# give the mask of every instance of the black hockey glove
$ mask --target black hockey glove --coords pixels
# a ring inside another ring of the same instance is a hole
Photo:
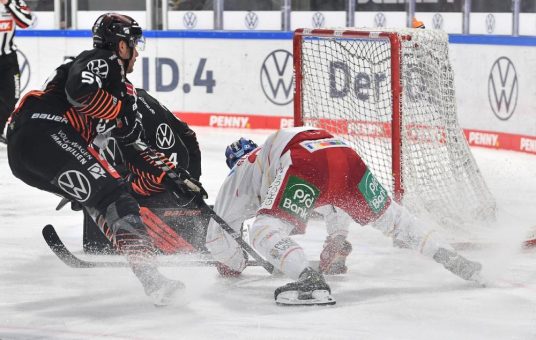
[[[177,174],[181,183],[177,183],[180,194],[189,196],[193,195],[200,194],[202,198],[206,199],[208,198],[208,194],[200,182],[193,178],[187,170],[181,167],[176,167],[173,171]]]
[[[142,122],[142,115],[137,109],[137,105],[135,101],[132,97],[128,96],[123,103],[123,107],[119,116],[117,119],[117,127],[112,132],[112,136],[116,138],[117,141],[124,145],[130,145],[143,137],[144,133]]]

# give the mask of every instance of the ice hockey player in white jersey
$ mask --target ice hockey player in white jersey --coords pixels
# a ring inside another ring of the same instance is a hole
[[[333,222],[338,227],[328,231],[328,241],[336,238],[338,246],[327,252],[327,262],[343,259],[349,254],[344,245],[349,216],[360,225],[370,224],[392,238],[396,243],[418,251],[434,260],[462,279],[480,282],[481,264],[468,260],[460,255],[439,235],[397,203],[391,200],[387,192],[375,178],[355,151],[344,141],[334,137],[325,130],[308,127],[280,129],[268,137],[264,145],[259,148],[253,141],[243,138],[226,148],[227,166],[232,169],[219,191],[214,209],[233,229],[239,231],[246,219],[256,217],[249,230],[250,244],[278,270],[296,281],[275,289],[275,303],[287,305],[320,304],[334,304],[335,300],[331,295],[331,291],[322,274],[311,267],[302,247],[289,236],[304,232],[309,215],[314,208],[327,215],[325,220]],[[246,260],[242,249],[231,236],[226,233],[212,220],[208,228],[206,245],[216,261],[221,263],[218,268],[222,275],[238,276],[246,266]]]

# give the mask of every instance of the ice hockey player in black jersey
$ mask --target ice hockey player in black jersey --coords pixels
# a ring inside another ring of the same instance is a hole
[[[138,141],[143,132],[140,114],[137,109],[136,88],[125,78],[133,69],[139,49],[143,47],[144,40],[140,26],[130,17],[114,13],[100,15],[93,27],[93,49],[82,52],[70,63],[61,66],[44,91],[31,91],[23,99],[12,115],[12,119],[7,132],[8,158],[11,169],[14,175],[31,186],[57,194],[80,203],[98,224],[109,226],[108,235],[119,252],[126,256],[132,270],[142,284],[147,295],[151,297],[156,305],[165,305],[170,303],[184,286],[180,281],[170,280],[160,273],[155,264],[155,247],[141,218],[139,205],[130,192],[129,186],[119,175],[90,145],[97,136],[108,132],[115,138],[123,151],[128,154],[128,165],[133,172],[141,175],[130,184],[162,191],[165,172],[148,157],[147,151],[140,150]],[[180,171],[181,176],[188,176],[187,171]],[[174,166],[164,158],[169,166]]]
[[[146,217],[146,223],[157,221],[160,228],[165,228],[178,241],[156,244],[163,253],[193,253],[206,252],[205,243],[206,230],[208,226],[208,216],[203,215],[196,203],[185,197],[182,204],[176,204],[177,197],[173,197],[167,192],[152,192],[150,188],[143,188],[133,184],[132,189],[136,199],[142,208],[142,217]],[[157,151],[165,155],[175,166],[186,169],[194,179],[199,180],[201,173],[201,153],[195,132],[184,122],[180,120],[168,109],[146,91],[140,88],[136,89],[138,101],[138,110],[141,114],[145,140]],[[115,253],[113,246],[86,212],[84,218],[83,244],[85,252],[92,253]],[[131,182],[138,176],[125,166],[121,149],[113,137],[100,136],[105,140],[99,141],[98,149],[100,154]],[[172,248],[172,244],[178,245]]]

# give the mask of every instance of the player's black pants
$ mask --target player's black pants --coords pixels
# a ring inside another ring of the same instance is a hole
[[[20,94],[20,75],[16,52],[13,52],[9,54],[0,56],[0,134],[2,134],[6,123],[13,110],[15,105],[19,98]]]
[[[57,194],[79,202],[86,207],[93,208],[105,216],[108,206],[121,198],[128,197],[126,204],[121,204],[119,214],[123,216],[132,214],[139,215],[139,206],[127,191],[127,187],[120,178],[110,171],[97,153],[91,149],[81,136],[63,119],[59,121],[49,121],[54,116],[43,113],[30,113],[23,108],[17,114],[7,133],[8,141],[8,157],[10,168],[15,176],[31,186]]]

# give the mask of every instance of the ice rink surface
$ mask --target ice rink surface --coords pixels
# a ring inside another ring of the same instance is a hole
[[[42,239],[41,230],[46,223],[52,223],[69,248],[81,255],[82,213],[65,210],[56,213],[57,197],[27,186],[14,177],[8,167],[5,146],[0,147],[0,339],[363,339],[536,339],[536,250],[520,250],[519,243],[536,224],[536,157],[512,152],[478,149],[472,151],[499,205],[498,220],[489,230],[490,247],[461,252],[468,257],[480,260],[491,283],[487,288],[478,287],[456,277],[431,260],[409,250],[393,248],[389,239],[370,227],[352,226],[349,237],[354,249],[348,260],[349,274],[327,278],[338,304],[327,307],[281,307],[274,304],[273,290],[289,281],[281,277],[271,277],[260,267],[247,268],[240,279],[221,279],[213,267],[179,268],[164,268],[163,272],[186,283],[188,301],[181,305],[155,309],[143,292],[141,286],[127,268],[73,269],[67,267],[55,257]],[[227,173],[223,152],[226,145],[243,135],[262,143],[268,133],[245,131],[196,128],[203,154],[203,170],[202,181],[210,196],[208,202],[213,202],[219,187]],[[307,235],[296,237],[312,260],[317,260],[326,232],[319,223],[309,227]]]

